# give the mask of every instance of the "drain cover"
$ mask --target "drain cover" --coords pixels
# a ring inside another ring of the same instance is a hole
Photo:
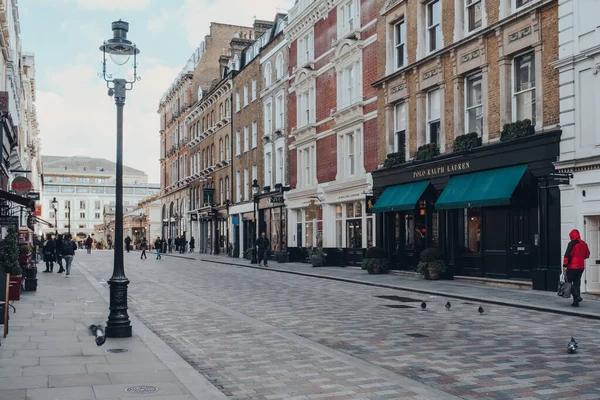
[[[420,302],[422,301],[417,299],[411,298],[398,296],[392,295],[393,296],[389,296],[385,295],[387,296],[374,296],[376,297],[389,300],[402,302],[406,303],[415,302]]]
[[[383,305],[386,307],[393,308],[404,309],[411,308],[415,308],[407,305]]]
[[[146,386],[136,386],[132,387],[125,388],[125,392],[129,393],[144,394],[154,393],[158,391],[158,387]]]
[[[429,337],[429,336],[424,334],[418,333],[414,333],[410,334],[406,334],[406,336],[409,336],[415,338],[420,338]]]
[[[125,353],[130,351],[127,349],[117,348],[115,349],[109,349],[105,350],[105,352],[110,353]]]

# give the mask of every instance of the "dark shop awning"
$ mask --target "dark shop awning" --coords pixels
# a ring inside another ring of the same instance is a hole
[[[406,211],[414,209],[421,196],[429,185],[430,181],[422,181],[412,183],[399,185],[386,188],[372,209],[375,212]]]
[[[521,165],[512,167],[498,169],[456,176],[452,178],[440,196],[435,205],[437,209],[451,209],[505,205],[509,204],[513,193],[527,168],[527,165]]]

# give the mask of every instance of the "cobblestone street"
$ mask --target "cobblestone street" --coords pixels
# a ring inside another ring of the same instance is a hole
[[[129,288],[130,308],[145,324],[231,399],[510,399],[600,399],[600,355],[600,321],[486,304],[484,315],[478,313],[479,304],[451,299],[452,310],[445,310],[446,298],[309,277],[168,257],[158,261],[151,255],[142,261],[137,253],[126,254],[126,273],[131,282]],[[85,268],[99,281],[106,281],[112,272],[112,252],[95,252],[91,257],[80,251],[75,268]],[[572,334],[580,343],[578,354],[569,355],[565,348]],[[427,301],[427,310],[421,311],[421,300]]]

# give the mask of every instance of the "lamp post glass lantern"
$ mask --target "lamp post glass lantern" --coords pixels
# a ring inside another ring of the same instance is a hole
[[[105,335],[112,338],[123,338],[132,336],[132,329],[127,310],[127,289],[129,282],[124,273],[123,236],[123,109],[125,104],[126,92],[133,89],[133,84],[141,79],[137,74],[137,56],[139,49],[126,37],[130,26],[127,22],[119,20],[112,23],[113,38],[107,40],[99,47],[103,54],[102,72],[99,76],[106,81],[109,96],[114,97],[117,111],[116,150],[116,200],[114,239],[114,261],[112,277],[108,281],[110,288],[110,312],[108,317]],[[117,68],[114,72],[107,72],[107,54]],[[128,66],[134,70],[132,76],[127,76],[130,70]],[[133,65],[130,65],[131,57],[133,55]]]

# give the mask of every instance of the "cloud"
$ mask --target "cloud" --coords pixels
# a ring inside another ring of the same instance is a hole
[[[146,8],[150,4],[152,0],[70,0],[75,3],[80,7],[86,9],[101,10],[141,10]]]
[[[256,2],[245,0],[230,0],[226,1],[220,0],[213,1],[205,0],[184,0],[182,6],[176,9],[162,10],[160,14],[150,19],[147,25],[148,29],[157,33],[163,31],[175,21],[185,30],[188,42],[194,47],[198,45],[209,32],[210,22],[217,22],[236,25],[251,26],[255,18],[265,20],[272,20],[277,12],[287,12],[294,4],[294,0],[263,0]]]
[[[49,71],[45,78],[53,83],[50,91],[38,90],[36,106],[40,125],[42,142],[42,154],[47,155],[80,155],[104,158],[114,161],[116,154],[116,114],[114,100],[107,95],[105,82],[97,77],[97,71],[85,64],[76,64],[69,68]],[[124,164],[145,171],[153,183],[159,183],[159,147],[157,103],[159,98],[179,71],[165,66],[155,66],[144,71],[144,79],[136,84],[133,90],[127,93],[124,117]]]

